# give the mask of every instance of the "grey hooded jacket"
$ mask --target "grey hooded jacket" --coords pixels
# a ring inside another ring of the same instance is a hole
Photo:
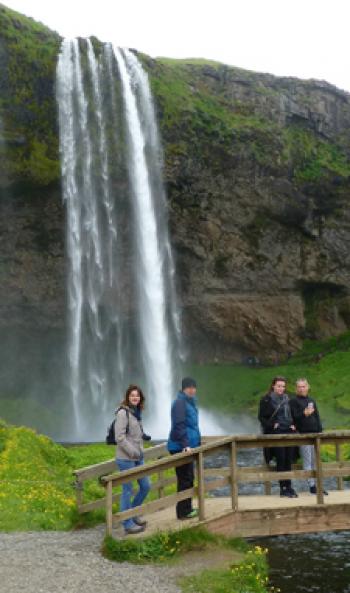
[[[117,453],[116,455],[117,459],[136,460],[140,460],[143,456],[143,432],[141,424],[130,410],[128,410],[128,415],[125,407],[121,407],[117,412],[114,430],[115,430],[115,438],[117,445]],[[128,430],[127,432],[127,427],[129,424]]]

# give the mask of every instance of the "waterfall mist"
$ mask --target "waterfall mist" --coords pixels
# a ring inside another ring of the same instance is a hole
[[[102,48],[95,48],[90,40],[64,40],[57,67],[57,97],[59,117],[62,189],[67,211],[68,299],[68,325],[69,387],[72,403],[72,432],[75,438],[91,440],[103,438],[106,426],[130,382],[140,383],[145,392],[147,404],[146,427],[154,437],[165,436],[169,419],[170,398],[174,392],[181,352],[180,318],[176,301],[173,262],[167,227],[166,199],[162,179],[162,154],[147,74],[134,54],[107,44]]]

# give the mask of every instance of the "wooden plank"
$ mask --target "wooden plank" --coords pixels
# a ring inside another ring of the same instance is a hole
[[[112,472],[115,472],[116,468],[115,458],[107,461],[82,468],[73,471],[73,474],[78,477],[82,482],[88,479],[97,478],[103,476]],[[166,455],[168,456],[167,448],[165,443],[161,443],[161,444],[151,447],[144,449],[144,459],[147,460],[155,459],[159,456]]]
[[[239,472],[242,473],[251,473],[257,471],[268,471],[272,472],[276,471],[276,470],[275,466],[272,466],[265,464],[264,465],[244,466],[245,467],[239,466]]]
[[[80,469],[74,470],[73,474],[78,477],[82,481],[89,479],[97,478],[104,475],[112,472],[116,470],[116,466],[115,459],[110,459],[112,460],[107,461]]]
[[[83,484],[78,477],[76,477],[75,484],[76,498],[78,510],[83,504]]]
[[[158,490],[158,497],[161,498],[163,497],[164,493],[164,483],[163,485],[164,479],[164,473],[162,470],[158,472],[158,481],[156,486]],[[154,485],[153,486],[154,488]]]
[[[237,447],[236,442],[232,441],[231,443],[230,466],[230,471],[231,493],[231,500],[232,508],[235,512],[238,508],[238,482],[237,478],[238,474],[237,459]]]
[[[332,462],[326,461],[328,462],[322,462],[322,466],[324,470],[328,468],[331,472],[332,469],[342,469],[350,471],[350,462],[348,461],[338,461]]]
[[[345,468],[333,469],[332,468],[328,469],[324,464],[322,464],[323,470],[323,477],[346,477],[350,476],[350,472],[349,468]]]
[[[166,496],[161,499],[149,502],[134,508],[118,513],[113,516],[113,524],[120,521],[134,516],[138,514],[146,514],[151,513],[168,508],[168,507],[173,506],[178,502],[187,498],[192,497],[197,495],[197,488],[195,487],[180,492],[178,493]]]
[[[105,497],[86,503],[83,504],[78,508],[78,512],[81,514],[95,510],[101,508],[105,508],[106,504],[106,497]],[[119,502],[120,498],[120,494],[114,494],[112,497],[112,503],[114,504]]]
[[[230,474],[230,469],[227,467],[221,467],[219,468],[210,468],[204,469],[204,476],[206,477],[210,477],[221,476],[219,477],[225,476],[229,476]]]
[[[231,485],[231,480],[230,476],[225,478],[219,478],[205,482],[205,492],[209,492],[212,490],[226,486]]]
[[[160,443],[160,444],[150,447],[144,449],[144,457],[145,461],[163,457],[164,456],[169,456],[169,453],[167,449],[167,444],[165,443]]]
[[[177,479],[176,476],[175,476],[167,478],[163,478],[153,483],[151,483],[151,490],[158,490],[162,489],[163,492],[164,488],[170,485],[175,484],[177,483]],[[164,491],[163,494],[164,496]]]
[[[337,462],[340,462],[341,460],[341,445],[338,441],[335,446],[336,452],[336,456]],[[337,477],[337,486],[338,490],[342,490],[344,489],[344,485],[342,477],[338,476],[340,477]]]
[[[250,448],[272,446],[298,446],[301,444],[314,444],[315,434],[297,434],[295,435],[265,435],[231,435],[215,440],[210,440],[194,451],[212,452],[224,449],[234,441],[236,442],[238,448]],[[75,470],[74,474],[81,477],[83,480],[106,475],[115,469],[115,462],[113,458],[112,460]],[[350,442],[350,431],[338,431],[336,432],[326,432],[319,435],[321,443],[330,444]],[[145,450],[145,459],[155,458],[166,454],[166,450],[165,443]]]
[[[203,453],[199,452],[197,460],[197,476],[198,481],[197,486],[198,496],[198,500],[199,520],[205,520],[205,489],[204,474],[204,470]]]
[[[114,486],[142,477],[151,475],[155,473],[160,469],[172,469],[178,466],[184,465],[192,461],[195,461],[197,449],[193,449],[190,453],[181,453],[170,456],[167,458],[128,470],[119,473],[101,477],[101,482],[105,484],[112,480]]]
[[[317,499],[317,503],[321,505],[324,504],[323,481],[323,471],[321,459],[321,440],[319,436],[315,440],[315,454],[316,476]]]
[[[276,471],[272,472],[268,471],[264,472],[248,473],[241,472],[238,469],[238,477],[237,475],[238,482],[246,483],[259,482],[269,482],[278,480],[293,479],[302,479],[311,477],[315,477],[315,472],[312,470],[299,470],[279,472]]]
[[[113,499],[112,482],[111,482],[107,484],[106,503],[106,534],[110,536],[112,535],[113,519],[113,512],[112,507]]]
[[[250,537],[317,532],[350,529],[350,520],[349,505],[337,505],[331,506],[325,505],[315,506],[305,507],[295,507],[279,509],[251,510],[238,511],[234,513],[226,513],[221,516],[206,520],[203,524],[209,531],[226,535],[232,537]]]

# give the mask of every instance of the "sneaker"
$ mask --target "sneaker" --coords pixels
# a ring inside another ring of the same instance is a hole
[[[138,517],[134,517],[133,520],[134,523],[139,526],[144,527],[147,525],[147,521],[140,516],[136,516]]]
[[[200,514],[198,513],[198,509],[194,509],[191,511],[186,515],[179,517],[177,518],[181,520],[196,518]]]
[[[317,494],[317,489],[315,485],[310,487],[310,493],[313,494]],[[328,495],[328,492],[325,490],[323,490],[323,494],[326,495]]]
[[[281,497],[296,498],[298,497],[298,494],[292,489],[282,489],[280,493],[280,495]]]
[[[125,528],[125,533],[128,534],[136,534],[140,533],[144,531],[144,527],[135,524],[135,526],[132,526],[128,528]]]

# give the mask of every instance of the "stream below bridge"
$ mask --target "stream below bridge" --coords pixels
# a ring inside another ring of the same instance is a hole
[[[277,587],[284,593],[350,593],[350,531],[344,531],[256,538],[249,539],[251,543],[268,549],[268,559],[270,570],[270,585]],[[243,466],[259,465],[263,463],[262,450],[238,451],[238,465]],[[228,457],[224,454],[218,454],[206,459],[206,467],[225,467],[228,463]],[[239,488],[239,494],[263,494],[263,484],[241,484]],[[308,489],[307,481],[303,480],[298,481],[294,480],[293,485],[297,491],[303,491]],[[336,481],[333,477],[324,481],[326,490],[336,489]],[[230,492],[229,486],[214,491],[215,496],[228,496]],[[272,484],[272,493],[279,493],[279,487],[277,482]],[[344,482],[344,488],[350,488],[350,482]]]

